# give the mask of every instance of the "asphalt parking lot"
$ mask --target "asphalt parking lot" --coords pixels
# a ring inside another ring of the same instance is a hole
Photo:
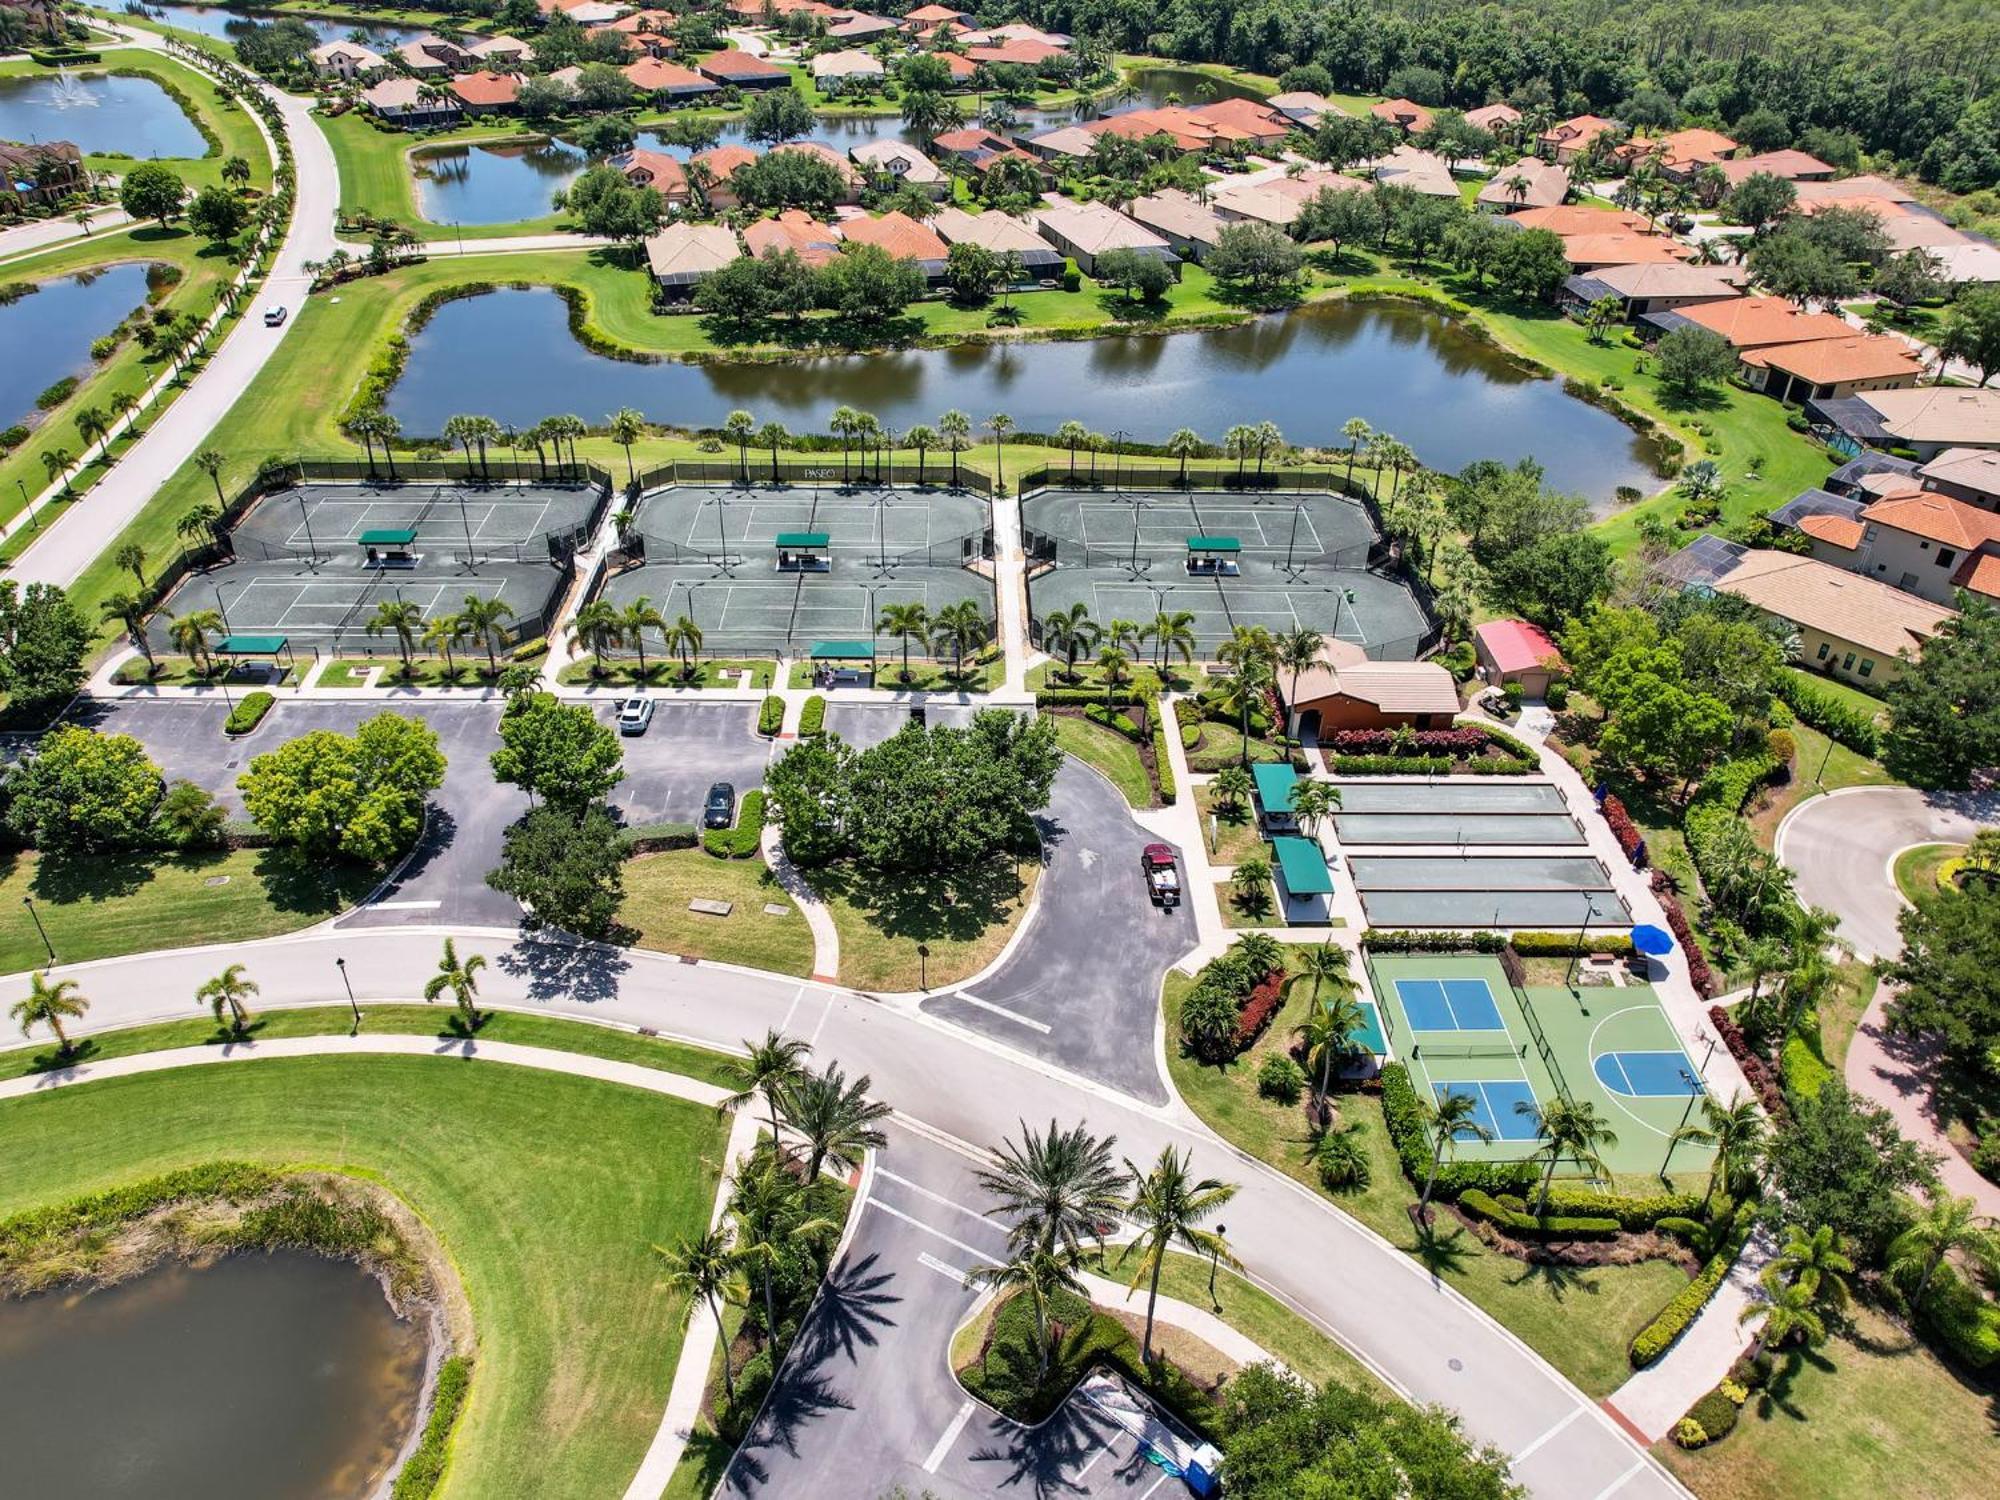
[[[914,718],[911,705],[901,704],[850,703],[829,701],[824,723],[828,732],[839,735],[856,749],[866,749],[894,735]],[[921,705],[927,724],[966,727],[980,706],[948,702],[931,702]]]
[[[651,724],[643,735],[621,737],[626,775],[610,799],[632,825],[651,822],[698,823],[708,786],[719,780],[734,784],[738,796],[759,785],[776,746],[755,733],[756,703],[661,702],[657,705]],[[614,703],[597,705],[598,718],[609,725],[616,716]]]

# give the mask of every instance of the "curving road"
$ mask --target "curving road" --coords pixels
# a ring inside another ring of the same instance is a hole
[[[1895,786],[1842,789],[1800,804],[1782,821],[1774,841],[1777,858],[1794,871],[1800,901],[1832,911],[1840,918],[1840,932],[1862,959],[1894,956],[1902,950],[1897,920],[1904,905],[1891,871],[1896,853],[1918,843],[1968,842],[1980,828],[2000,822],[2000,798],[1923,791]]]

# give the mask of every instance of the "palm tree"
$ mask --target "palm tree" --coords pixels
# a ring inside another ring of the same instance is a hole
[[[74,1049],[61,1023],[66,1019],[79,1019],[89,1010],[89,1001],[79,993],[77,981],[66,979],[49,983],[39,971],[29,973],[29,994],[10,1007],[10,1017],[20,1024],[23,1035],[28,1035],[35,1024],[44,1024],[57,1039],[59,1053],[67,1058]]]
[[[1214,799],[1225,806],[1240,807],[1251,793],[1253,784],[1251,774],[1241,766],[1224,767],[1215,774],[1210,784]]]
[[[142,545],[135,541],[128,541],[119,546],[114,554],[114,564],[132,573],[137,583],[142,587],[145,583],[144,568],[146,560],[146,554]]]
[[[1330,782],[1305,778],[1294,784],[1291,795],[1293,815],[1307,835],[1315,837],[1321,821],[1342,806],[1341,788]]]
[[[957,409],[947,410],[938,420],[937,427],[944,445],[951,455],[951,485],[955,490],[959,484],[959,469],[958,456],[970,446],[971,423],[967,414]]]
[[[104,412],[95,406],[85,406],[76,411],[74,420],[79,437],[87,447],[92,441],[104,440],[99,459],[108,459],[108,449],[110,434],[110,424]]]
[[[1325,637],[1319,632],[1302,626],[1278,638],[1274,655],[1276,664],[1290,672],[1290,690],[1287,695],[1287,706],[1295,715],[1298,680],[1302,672],[1316,664],[1325,645]]]
[[[1046,1376],[1051,1345],[1049,1310],[1055,1297],[1060,1291],[1082,1296],[1085,1290],[1071,1259],[1055,1253],[1030,1247],[1021,1249],[1007,1262],[973,1267],[966,1276],[968,1286],[1008,1291],[1028,1297],[1034,1320],[1038,1361],[1038,1380]]]
[[[774,485],[779,482],[779,452],[791,435],[781,422],[769,421],[761,425],[756,435],[758,443],[770,451],[771,479]]]
[[[467,1026],[476,1029],[481,1019],[475,1003],[477,994],[477,974],[487,966],[485,955],[475,954],[461,962],[458,957],[453,939],[446,938],[436,974],[426,982],[422,994],[428,1004],[449,990]]]
[[[1237,462],[1236,479],[1240,485],[1244,477],[1244,466],[1255,445],[1256,429],[1246,424],[1237,424],[1228,428],[1224,436],[1223,449],[1225,458],[1234,458]]]
[[[474,437],[477,419],[473,415],[460,413],[448,417],[440,429],[440,435],[449,443],[456,443],[463,447],[469,466],[474,462]]]
[[[654,1244],[651,1249],[666,1263],[668,1285],[691,1298],[699,1298],[709,1307],[723,1344],[721,1363],[727,1401],[733,1404],[736,1395],[722,1314],[723,1302],[740,1302],[742,1295],[736,1272],[739,1262],[726,1232],[717,1227],[693,1238],[683,1238],[672,1249]]]
[[[454,649],[466,636],[466,625],[462,615],[446,614],[435,617],[426,625],[421,638],[426,649],[443,655],[447,677],[455,675]]]
[[[1043,645],[1047,649],[1065,654],[1067,680],[1075,681],[1077,659],[1084,651],[1093,648],[1103,633],[1090,618],[1087,605],[1080,601],[1063,610],[1058,610],[1044,616],[1041,623]]]
[[[1933,1274],[1949,1255],[1962,1253],[1989,1272],[2000,1265],[2000,1238],[1992,1218],[1980,1214],[1974,1198],[1940,1195],[1932,1198],[1915,1220],[1889,1246],[1887,1264],[1892,1275],[1905,1280],[1914,1271],[1918,1280],[1911,1298],[1911,1309],[1920,1311]]]
[[[1182,488],[1187,487],[1187,469],[1189,459],[1199,453],[1203,445],[1199,435],[1192,429],[1183,427],[1174,431],[1167,440],[1165,446],[1167,453],[1179,461],[1179,482]]]
[[[202,501],[188,510],[176,522],[175,529],[184,544],[198,539],[203,544],[213,543],[223,514],[219,506]],[[212,456],[220,460],[220,455],[196,455],[198,467],[202,458]]]
[[[876,1124],[893,1113],[888,1103],[866,1097],[873,1081],[865,1074],[849,1084],[839,1066],[830,1064],[823,1073],[802,1072],[778,1086],[775,1103],[780,1117],[807,1142],[810,1154],[804,1180],[808,1183],[816,1180],[823,1164],[828,1161],[848,1171],[858,1167],[863,1152],[885,1146],[886,1137]]]
[[[384,633],[393,633],[397,640],[406,673],[412,669],[412,650],[423,619],[421,608],[414,603],[398,599],[379,601],[374,614],[364,624],[365,633],[371,637]]]
[[[1535,1154],[1548,1159],[1538,1194],[1538,1215],[1547,1213],[1547,1201],[1554,1171],[1560,1159],[1566,1154],[1599,1175],[1608,1177],[1611,1173],[1601,1158],[1601,1150],[1616,1147],[1619,1138],[1589,1100],[1571,1101],[1560,1099],[1541,1105],[1525,1099],[1516,1105],[1516,1112],[1529,1119],[1542,1143]]]
[[[1253,439],[1257,461],[1257,473],[1260,479],[1264,472],[1267,459],[1284,452],[1285,443],[1281,430],[1274,422],[1266,420],[1258,423],[1253,432]]]
[[[925,484],[925,462],[927,451],[938,443],[938,435],[935,429],[925,424],[915,424],[904,433],[903,444],[916,450],[919,458],[917,481],[919,488]]]
[[[458,615],[466,637],[479,640],[485,648],[489,661],[489,673],[494,675],[498,672],[495,642],[502,626],[515,615],[513,609],[498,596],[488,599],[468,593]]]
[[[1221,1233],[1199,1227],[1235,1195],[1237,1187],[1214,1178],[1191,1179],[1189,1155],[1167,1145],[1149,1172],[1142,1173],[1129,1159],[1124,1168],[1133,1185],[1126,1212],[1139,1231],[1132,1249],[1138,1254],[1129,1286],[1135,1291],[1142,1279],[1148,1283],[1148,1300],[1142,1340],[1142,1362],[1151,1365],[1151,1340],[1160,1278],[1168,1251],[1177,1246],[1235,1267],[1239,1262],[1229,1252]]]
[[[1425,1126],[1432,1136],[1432,1155],[1418,1207],[1419,1222],[1428,1222],[1428,1207],[1445,1154],[1454,1150],[1459,1138],[1469,1138],[1488,1143],[1494,1139],[1494,1131],[1477,1118],[1481,1102],[1472,1094],[1449,1089],[1433,1101],[1420,1098],[1418,1102]]]
[[[622,639],[622,618],[618,609],[607,600],[599,598],[581,607],[572,619],[569,634],[572,644],[581,643],[587,645],[594,657],[593,674],[601,676],[604,670],[603,653],[608,646],[618,644]]]
[[[1753,1099],[1740,1095],[1725,1107],[1709,1096],[1701,1099],[1702,1119],[1683,1126],[1673,1134],[1673,1141],[1715,1148],[1703,1203],[1704,1212],[1709,1208],[1719,1182],[1732,1178],[1737,1168],[1755,1157],[1763,1141],[1765,1130],[1764,1118]]]
[[[1259,654],[1247,654],[1238,660],[1233,674],[1222,681],[1218,700],[1225,709],[1233,708],[1238,714],[1241,740],[1241,762],[1248,765],[1250,737],[1250,720],[1252,709],[1263,703],[1271,680],[1271,669],[1267,658]]]
[[[145,632],[146,607],[144,601],[135,594],[120,592],[103,601],[100,607],[101,618],[106,621],[116,620],[125,626],[129,637],[145,659],[149,674],[156,669],[156,662]]]
[[[1605,331],[1623,316],[1624,301],[1614,294],[1607,294],[1592,301],[1586,312],[1586,325],[1590,342],[1597,344],[1605,343]]]
[[[1365,1016],[1354,997],[1355,987],[1347,972],[1347,951],[1335,945],[1327,944],[1301,951],[1297,959],[1301,969],[1287,981],[1287,987],[1310,978],[1315,986],[1314,1002],[1306,1020],[1293,1029],[1306,1044],[1307,1056],[1317,1056],[1320,1064],[1315,1095],[1322,1106],[1329,1092],[1333,1060],[1349,1058],[1359,1049],[1353,1034],[1365,1023]],[[1321,982],[1330,982],[1334,988],[1324,1001],[1318,999],[1317,988]]]
[[[876,626],[877,631],[900,637],[902,644],[901,681],[909,682],[911,675],[909,668],[909,646],[912,639],[922,640],[926,637],[929,625],[929,615],[923,604],[915,602],[885,604]]]
[[[1078,448],[1088,443],[1091,435],[1087,426],[1082,422],[1072,419],[1061,423],[1053,437],[1056,443],[1067,447],[1070,455],[1070,471],[1073,477],[1076,469],[1075,460]]]
[[[1259,910],[1267,903],[1272,871],[1269,862],[1260,856],[1253,856],[1243,860],[1233,867],[1231,881],[1236,893],[1236,901],[1247,910]]]
[[[1824,1343],[1827,1337],[1827,1328],[1816,1306],[1812,1291],[1803,1284],[1793,1284],[1745,1307],[1739,1315],[1739,1322],[1763,1321],[1762,1336],[1770,1347],[1781,1347],[1796,1339],[1813,1348]]]
[[[735,409],[729,412],[721,428],[723,436],[737,445],[739,452],[739,465],[742,482],[748,486],[747,453],[748,444],[757,431],[753,414],[746,409]]]
[[[208,647],[209,634],[222,628],[222,619],[218,610],[204,609],[173,618],[170,628],[170,638],[176,650],[189,657],[204,671],[212,667],[212,660]]]
[[[739,1261],[759,1267],[765,1313],[766,1332],[775,1351],[779,1339],[774,1292],[775,1272],[784,1262],[795,1239],[828,1232],[838,1226],[826,1218],[800,1218],[801,1188],[780,1166],[775,1154],[763,1154],[738,1173],[731,1201],[743,1231],[736,1253]]]
[[[1353,468],[1361,445],[1372,437],[1372,427],[1363,418],[1355,417],[1347,420],[1342,426],[1342,435],[1350,442],[1345,480],[1347,485],[1351,489]]]
[[[1004,474],[1002,446],[1007,435],[1014,430],[1015,424],[1011,416],[999,411],[985,420],[984,427],[992,435],[995,447],[996,468],[994,481],[996,494],[1004,493]]]
[[[842,474],[843,488],[849,483],[849,458],[850,446],[859,432],[861,415],[855,408],[843,404],[835,409],[829,420],[829,431],[841,442]]]
[[[1113,696],[1115,689],[1124,679],[1130,665],[1130,655],[1118,645],[1104,644],[1098,652],[1097,664],[1103,675],[1106,686],[1106,701],[1108,706]]]
[[[1032,1251],[1073,1262],[1080,1256],[1086,1237],[1102,1249],[1104,1229],[1122,1213],[1129,1182],[1114,1158],[1115,1138],[1095,1138],[1081,1123],[1062,1131],[1052,1119],[1043,1135],[1035,1136],[1023,1123],[1020,1142],[1003,1141],[989,1165],[976,1171],[981,1186],[1000,1200],[1000,1216],[1010,1222],[1009,1242],[1017,1252]]]
[[[665,632],[667,622],[653,604],[649,596],[639,595],[620,613],[620,634],[635,647],[638,657],[638,673],[642,680],[646,674],[646,662],[644,644],[644,632],[649,629]]]
[[[704,639],[703,631],[691,616],[682,614],[661,632],[666,650],[680,653],[682,662],[683,676],[692,676],[694,669],[694,658],[699,655]]]
[[[48,481],[53,484],[59,476],[63,479],[63,494],[71,494],[72,488],[67,472],[75,456],[66,448],[59,445],[43,451],[40,456]]]
[[[1184,664],[1191,662],[1197,640],[1194,630],[1195,615],[1187,611],[1162,611],[1141,632],[1142,637],[1151,639],[1155,644],[1156,664],[1163,676],[1171,654],[1178,653]]]
[[[1775,1291],[1781,1285],[1806,1285],[1815,1303],[1837,1310],[1846,1306],[1851,1294],[1846,1278],[1854,1272],[1854,1262],[1843,1252],[1841,1237],[1830,1225],[1821,1225],[1810,1233],[1796,1226],[1790,1228],[1786,1243],[1760,1273],[1760,1280],[1767,1289]]]
[[[988,623],[976,602],[968,599],[941,608],[934,616],[931,623],[939,643],[953,653],[953,675],[963,677],[965,651],[980,644],[988,637]]]
[[[628,462],[628,483],[636,483],[636,471],[632,454],[632,445],[646,435],[647,428],[643,413],[626,406],[611,414],[608,419],[608,433],[624,449]]]
[[[805,1060],[811,1053],[811,1043],[787,1037],[772,1028],[760,1043],[745,1043],[746,1055],[740,1059],[730,1059],[724,1066],[725,1077],[737,1089],[718,1105],[718,1113],[733,1114],[763,1096],[770,1111],[769,1122],[774,1146],[779,1138],[777,1091],[805,1073]]]
[[[196,1006],[211,1009],[219,1026],[223,1023],[225,1010],[230,1018],[230,1030],[239,1037],[244,1033],[251,1016],[244,1001],[259,993],[259,985],[245,977],[245,964],[233,962],[219,974],[203,983],[196,992]]]

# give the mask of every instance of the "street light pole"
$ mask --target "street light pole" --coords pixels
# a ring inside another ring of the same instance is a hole
[[[354,1034],[358,1034],[363,1018],[358,1006],[347,971],[345,957],[336,957],[336,964],[341,976],[353,1012],[354,1026]]]
[[[1211,1243],[1211,1273],[1209,1281],[1209,1293],[1212,1305],[1219,1308],[1220,1304],[1216,1296],[1215,1284],[1219,1265],[1219,1254],[1223,1238],[1226,1234],[1226,1225],[1218,1224],[1215,1233],[1215,1237]]]
[[[1685,1067],[1680,1067],[1677,1072],[1688,1090],[1688,1100],[1679,1129],[1685,1129],[1696,1100],[1699,1096],[1699,1087],[1695,1079],[1690,1075]],[[1680,1135],[1678,1130],[1670,1137],[1660,1172],[1661,1182],[1670,1185],[1669,1166]]]
[[[53,968],[57,960],[56,954],[34,905],[31,897],[23,896],[23,904],[27,909],[47,950],[48,956],[47,968]]]
[[[34,509],[32,500],[25,488],[24,482],[17,477],[16,484],[22,496],[25,510],[30,520],[32,529],[39,531],[39,521]]]

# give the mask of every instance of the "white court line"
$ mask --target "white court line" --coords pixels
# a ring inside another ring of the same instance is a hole
[[[1523,1463],[1544,1445],[1563,1431],[1586,1412],[1586,1407],[1578,1406],[1524,1448],[1514,1455],[1511,1462],[1516,1464]]]
[[[871,1196],[866,1202],[866,1206],[879,1210],[965,1252],[981,1264],[987,1264],[986,1253],[953,1237],[915,1217],[891,1206]]]
[[[969,1399],[964,1401],[926,1458],[923,1468],[926,1473],[934,1474],[974,1413],[975,1403]]]
[[[1597,1494],[1592,1500],[1606,1500],[1622,1488],[1646,1466],[1646,1460],[1641,1458],[1619,1477]]]
[[[980,998],[966,990],[951,991],[948,996],[961,999],[977,1007],[1046,1035],[1051,1034],[1051,1027],[1036,1020]]]
[[[918,1257],[919,1263],[955,1282],[962,1287],[966,1284],[968,1278],[966,1272],[925,1252],[920,1252]]]
[[[976,1219],[991,1228],[1000,1228],[986,1214],[941,1195],[878,1165],[875,1174],[877,1178],[894,1182],[906,1189],[941,1205]]]

